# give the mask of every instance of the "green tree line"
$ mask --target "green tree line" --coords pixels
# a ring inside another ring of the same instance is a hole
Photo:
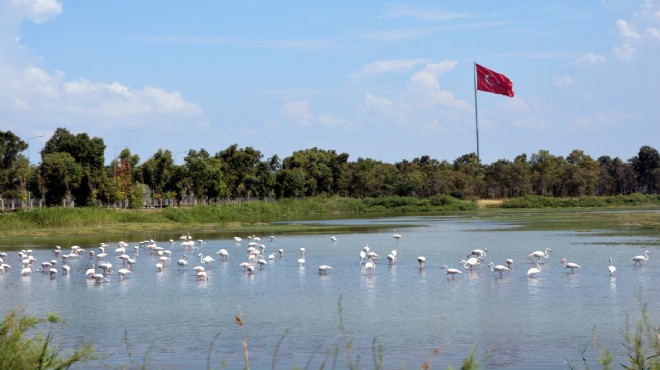
[[[105,164],[104,152],[106,147],[102,138],[92,137],[85,133],[74,134],[63,128],[58,128],[46,143],[42,151],[40,164],[32,166],[23,153],[29,144],[10,131],[0,131],[0,199],[21,201],[22,206],[34,198],[49,206],[74,204],[78,206],[113,205],[123,207],[163,206],[175,204],[185,199],[208,203],[249,199],[269,199],[338,196],[362,199],[396,196],[427,198],[448,195],[461,199],[483,198],[506,199],[531,195],[563,197],[629,195],[633,193],[656,194],[660,193],[660,156],[655,148],[643,145],[637,154],[626,160],[604,156],[595,159],[577,148],[564,157],[542,150],[530,155],[520,154],[512,160],[500,159],[490,164],[481,163],[475,153],[466,154],[451,161],[434,159],[427,155],[391,164],[364,157],[349,162],[349,154],[317,148],[302,149],[283,159],[275,155],[266,159],[259,150],[250,147],[240,148],[236,143],[213,154],[204,149],[189,149],[182,165],[177,165],[170,150],[160,149],[144,162],[125,147],[109,165]]]

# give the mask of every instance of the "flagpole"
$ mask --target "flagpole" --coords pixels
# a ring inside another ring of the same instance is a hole
[[[474,63],[473,69],[474,73],[474,85],[475,117],[476,134],[477,154],[476,152],[478,162],[480,157],[479,150],[479,134],[478,125],[477,94],[477,85],[476,66],[476,62],[472,62]]]

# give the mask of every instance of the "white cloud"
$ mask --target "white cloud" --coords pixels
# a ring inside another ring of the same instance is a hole
[[[302,126],[310,126],[319,125],[329,127],[339,127],[348,128],[352,126],[351,122],[327,113],[315,114],[312,112],[310,103],[307,101],[289,101],[284,104],[280,110],[281,115],[286,119]]]
[[[3,87],[0,91],[0,119],[18,127],[27,126],[36,122],[48,127],[65,124],[69,126],[85,128],[96,123],[104,127],[116,129],[128,126],[139,126],[164,128],[168,125],[177,126],[182,117],[196,117],[202,121],[203,110],[196,104],[186,101],[179,91],[166,91],[157,87],[146,87],[135,89],[117,82],[107,83],[91,81],[85,79],[67,80],[64,71],[49,72],[38,65],[39,57],[31,53],[21,45],[18,35],[20,25],[26,20],[40,23],[56,18],[63,10],[61,2],[53,0],[8,0],[0,3],[0,12],[3,22],[0,26],[0,79],[3,83]]]
[[[594,52],[590,52],[586,54],[581,56],[574,61],[574,64],[578,65],[583,64],[591,64],[602,63],[606,62],[606,57],[602,55],[593,53]]]
[[[660,39],[660,30],[654,27],[649,27],[646,32],[652,38],[656,39]]]
[[[621,36],[625,39],[633,40],[635,39],[639,39],[640,37],[639,33],[635,32],[627,21],[620,19],[616,21],[616,27],[619,34]]]
[[[373,62],[364,66],[357,72],[351,76],[351,81],[358,82],[366,78],[373,77],[387,73],[397,73],[406,72],[416,67],[421,64],[429,62],[425,59],[421,58],[417,58],[413,59],[385,60]]]
[[[625,60],[629,60],[632,59],[635,53],[635,49],[632,44],[628,43],[622,43],[624,44],[617,45],[612,48],[612,53],[616,56],[620,58]]]

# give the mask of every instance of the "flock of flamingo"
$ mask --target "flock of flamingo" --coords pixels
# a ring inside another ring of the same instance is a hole
[[[157,257],[154,268],[157,273],[163,271],[170,263],[175,245],[174,239],[169,241],[170,248],[160,247],[155,240],[139,242],[134,248],[131,256],[128,243],[119,241],[113,253],[105,252],[111,246],[102,242],[95,251],[91,249],[86,253],[93,265],[84,272],[87,278],[100,284],[109,282],[109,276],[115,274],[111,260],[114,258],[121,261],[121,267],[115,272],[121,281],[133,272],[132,268],[143,250],[150,256]],[[193,240],[189,233],[180,237],[180,246],[184,254],[176,262],[179,271],[187,269],[189,256],[184,253],[195,252],[200,262],[193,267],[196,279],[203,281],[210,279],[207,271],[217,259],[212,256],[200,252],[205,244],[203,240]],[[59,245],[53,251],[53,258],[38,265],[35,271],[50,275],[51,280],[57,278],[58,274],[69,275],[71,268],[69,261],[79,259],[87,252],[79,246],[72,246],[69,253],[65,253]],[[249,236],[246,258],[240,265],[244,272],[251,274],[257,269],[263,270],[269,263],[276,259],[276,253],[264,254],[266,247],[258,236]],[[528,269],[527,276],[531,278],[538,276],[541,270],[553,249],[546,249],[532,252],[527,256],[534,266]],[[458,263],[464,270],[472,272],[485,259],[488,248],[470,250],[465,258]],[[359,264],[365,272],[375,269],[380,256],[366,244],[359,252]],[[21,267],[20,274],[24,276],[30,276],[35,268],[36,259],[30,250],[18,251]],[[513,268],[514,259],[507,259],[504,264],[487,263],[488,268],[501,277]],[[12,267],[5,261],[8,257],[7,253],[0,251],[0,274],[7,273]],[[573,262],[568,262],[566,258],[561,258],[560,263],[572,274],[582,266]],[[459,268],[452,268],[444,265],[440,268],[453,279],[464,272]],[[640,265],[649,259],[650,253],[647,249],[643,254],[632,258],[633,265]],[[299,248],[297,262],[300,267],[305,267],[306,248]],[[228,262],[229,252],[223,248],[215,253],[221,263]],[[390,252],[386,257],[389,265],[397,264],[397,249]],[[318,269],[319,275],[328,275],[333,268],[329,265],[319,265]],[[420,255],[417,259],[420,271],[425,268],[426,258]],[[609,257],[609,273],[612,277],[617,270]],[[284,249],[278,249],[277,254],[281,260],[284,256]],[[244,239],[234,236],[235,244],[240,245]],[[394,231],[393,237],[398,240],[403,237]],[[337,237],[330,236],[331,243],[337,243]],[[274,241],[275,237],[271,235],[270,240]]]

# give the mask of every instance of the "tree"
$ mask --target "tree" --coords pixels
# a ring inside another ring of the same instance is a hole
[[[82,166],[76,162],[74,158],[69,153],[61,152],[56,152],[43,155],[41,164],[39,170],[40,175],[44,182],[44,188],[47,192],[41,195],[46,197],[46,203],[50,205],[59,205],[65,199],[69,201],[74,200],[73,191],[80,185],[84,172]]]
[[[161,207],[164,193],[175,189],[175,185],[171,182],[174,172],[174,166],[172,154],[169,150],[165,150],[159,149],[153,156],[140,166],[140,170],[138,171],[141,175],[142,182],[148,186],[154,193],[154,197],[160,200]]]
[[[225,195],[227,187],[223,180],[221,168],[221,160],[210,156],[206,150],[202,149],[200,151],[190,150],[185,158],[185,167],[187,171],[186,175],[191,179],[191,188],[196,197],[200,198],[204,197],[215,198]]]
[[[251,147],[247,147],[243,149],[239,149],[237,144],[233,144],[226,149],[216,154],[215,157],[221,161],[222,171],[227,187],[228,196],[236,198],[239,197],[257,197],[261,196],[258,177],[257,173],[261,159],[263,156],[260,151],[256,150]]]
[[[305,196],[332,195],[338,190],[337,183],[341,176],[342,164],[347,162],[348,154],[338,154],[333,150],[323,150],[315,147],[313,148],[294,152],[291,156],[284,159],[281,166],[285,169],[301,168],[305,174]]]
[[[25,183],[27,176],[25,169],[21,172],[19,165],[21,164],[26,165],[27,161],[19,161],[22,156],[20,153],[28,148],[28,145],[22,140],[10,131],[0,131],[0,194],[6,197],[8,191],[20,191],[21,185]],[[19,178],[19,171],[23,174],[22,178]]]
[[[630,162],[633,166],[637,174],[637,184],[640,191],[644,193],[651,194],[657,193],[660,190],[658,186],[660,183],[660,156],[657,150],[649,146],[644,146],[640,148],[637,156],[630,159]]]
[[[81,167],[83,171],[83,175],[80,180],[81,185],[74,187],[75,191],[73,195],[79,204],[84,205],[93,204],[99,188],[103,182],[104,170],[104,152],[106,147],[102,139],[97,137],[91,138],[85,133],[74,135],[64,128],[58,128],[47,142],[41,152],[43,162],[44,155],[62,152],[70,154]]]

